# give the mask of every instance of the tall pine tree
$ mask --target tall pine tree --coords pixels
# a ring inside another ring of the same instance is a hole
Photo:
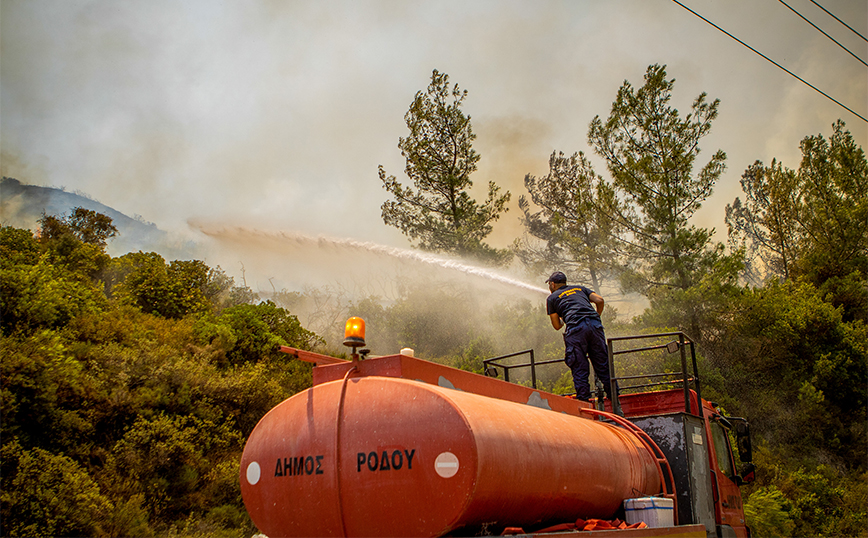
[[[715,183],[725,169],[726,154],[720,149],[697,171],[693,171],[700,153],[700,142],[709,132],[718,113],[719,99],[709,102],[704,92],[694,100],[690,111],[683,119],[670,102],[675,79],[667,80],[665,66],[653,65],[646,70],[644,86],[636,89],[626,80],[619,90],[608,118],[604,121],[598,116],[589,124],[589,141],[597,153],[604,158],[611,177],[610,187],[621,204],[607,207],[608,214],[627,232],[622,237],[626,252],[622,285],[626,290],[639,291],[651,300],[653,323],[675,324],[689,331],[694,338],[703,338],[705,328],[721,313],[723,296],[733,289],[741,262],[740,254],[726,255],[723,245],[712,242],[713,230],[692,225],[689,220],[711,194]]]
[[[511,250],[492,248],[483,241],[492,232],[492,225],[506,209],[511,193],[499,194],[500,188],[493,182],[489,182],[487,199],[479,204],[468,192],[472,184],[470,176],[477,168],[479,156],[471,146],[475,138],[469,117],[460,108],[468,93],[455,85],[450,87],[448,75],[434,70],[427,91],[417,93],[404,119],[410,134],[399,139],[398,145],[406,161],[405,172],[413,184],[413,188],[402,185],[394,176],[387,176],[383,167],[379,165],[379,176],[384,188],[393,196],[380,207],[385,224],[397,227],[423,250],[457,255],[494,265],[506,264],[511,257]]]

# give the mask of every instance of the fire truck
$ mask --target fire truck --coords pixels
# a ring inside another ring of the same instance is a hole
[[[245,506],[257,528],[268,536],[343,536],[376,537],[513,535],[564,538],[593,528],[592,537],[749,537],[739,486],[753,480],[749,426],[745,419],[724,415],[718,406],[702,398],[694,341],[681,332],[608,339],[612,400],[604,399],[601,386],[590,403],[536,389],[536,369],[547,362],[520,362],[512,355],[484,360],[485,376],[413,357],[412,350],[373,358],[365,347],[363,319],[349,318],[344,344],[352,348],[349,360],[286,347],[280,349],[300,360],[314,363],[312,387],[283,401],[263,417],[248,438],[240,464],[240,485]],[[680,353],[681,371],[616,377],[615,367],[623,354]],[[530,370],[530,383],[510,382],[517,369]],[[737,469],[732,444],[736,445],[741,467]]]

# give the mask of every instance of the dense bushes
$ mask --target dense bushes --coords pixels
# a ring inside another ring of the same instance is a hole
[[[277,403],[310,385],[310,366],[276,351],[279,345],[309,348],[321,339],[301,326],[295,316],[271,303],[238,304],[253,293],[233,286],[230,278],[198,261],[165,262],[158,254],[139,252],[111,260],[96,236],[92,245],[63,230],[64,220],[54,219],[51,236],[38,241],[26,230],[0,228],[0,288],[2,405],[2,493],[0,497],[0,523],[3,536],[251,536],[255,531],[239,497],[238,466],[244,441],[260,418]]]
[[[868,492],[865,457],[868,452],[868,431],[865,419],[868,391],[868,327],[862,319],[851,320],[844,305],[835,306],[814,284],[801,279],[780,282],[772,281],[760,288],[747,288],[730,304],[731,312],[719,322],[720,340],[711,350],[723,379],[721,384],[729,411],[747,417],[753,425],[758,482],[742,490],[746,497],[746,514],[756,536],[863,536],[868,524]]]

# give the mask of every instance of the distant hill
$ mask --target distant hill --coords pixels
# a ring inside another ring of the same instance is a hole
[[[26,229],[38,230],[38,220],[44,215],[69,215],[74,207],[81,207],[101,213],[110,217],[118,230],[118,235],[109,241],[108,248],[109,253],[116,256],[141,250],[157,252],[170,259],[183,258],[187,257],[186,253],[194,250],[192,244],[178,244],[172,241],[166,232],[162,231],[153,224],[134,219],[101,203],[86,197],[55,188],[23,184],[15,178],[3,177],[0,183],[0,224]]]

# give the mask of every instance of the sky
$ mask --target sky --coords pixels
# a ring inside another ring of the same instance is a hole
[[[830,135],[834,121],[842,118],[860,146],[867,146],[868,124],[670,0],[401,1],[0,0],[0,142],[2,173],[28,183],[81,192],[128,215],[138,215],[165,230],[197,240],[213,240],[219,227],[331,237],[408,249],[409,240],[382,222],[380,206],[389,197],[377,176],[377,165],[406,183],[398,139],[408,133],[403,119],[416,92],[426,89],[433,69],[449,74],[450,82],[469,92],[462,109],[470,116],[481,161],[472,179],[479,199],[491,180],[512,193],[511,209],[497,222],[488,243],[502,248],[522,234],[517,204],[526,174],[545,175],[552,151],[592,155],[598,173],[608,174],[587,143],[588,126],[595,116],[607,117],[619,87],[627,80],[638,89],[649,64],[666,64],[668,78],[675,79],[672,104],[684,115],[700,92],[720,101],[719,115],[703,143],[697,169],[719,148],[727,153],[727,169],[693,223],[717,229],[715,239],[725,243],[724,207],[741,194],[739,179],[750,163],[776,158],[789,168],[799,168],[799,142],[808,135]],[[747,0],[683,0],[684,4],[860,114],[868,118],[868,68],[792,12],[782,2]],[[786,2],[864,60],[868,60],[868,44],[808,0]],[[863,0],[821,0],[817,1],[864,36],[868,34],[868,3]],[[237,274],[239,261],[222,261]]]

